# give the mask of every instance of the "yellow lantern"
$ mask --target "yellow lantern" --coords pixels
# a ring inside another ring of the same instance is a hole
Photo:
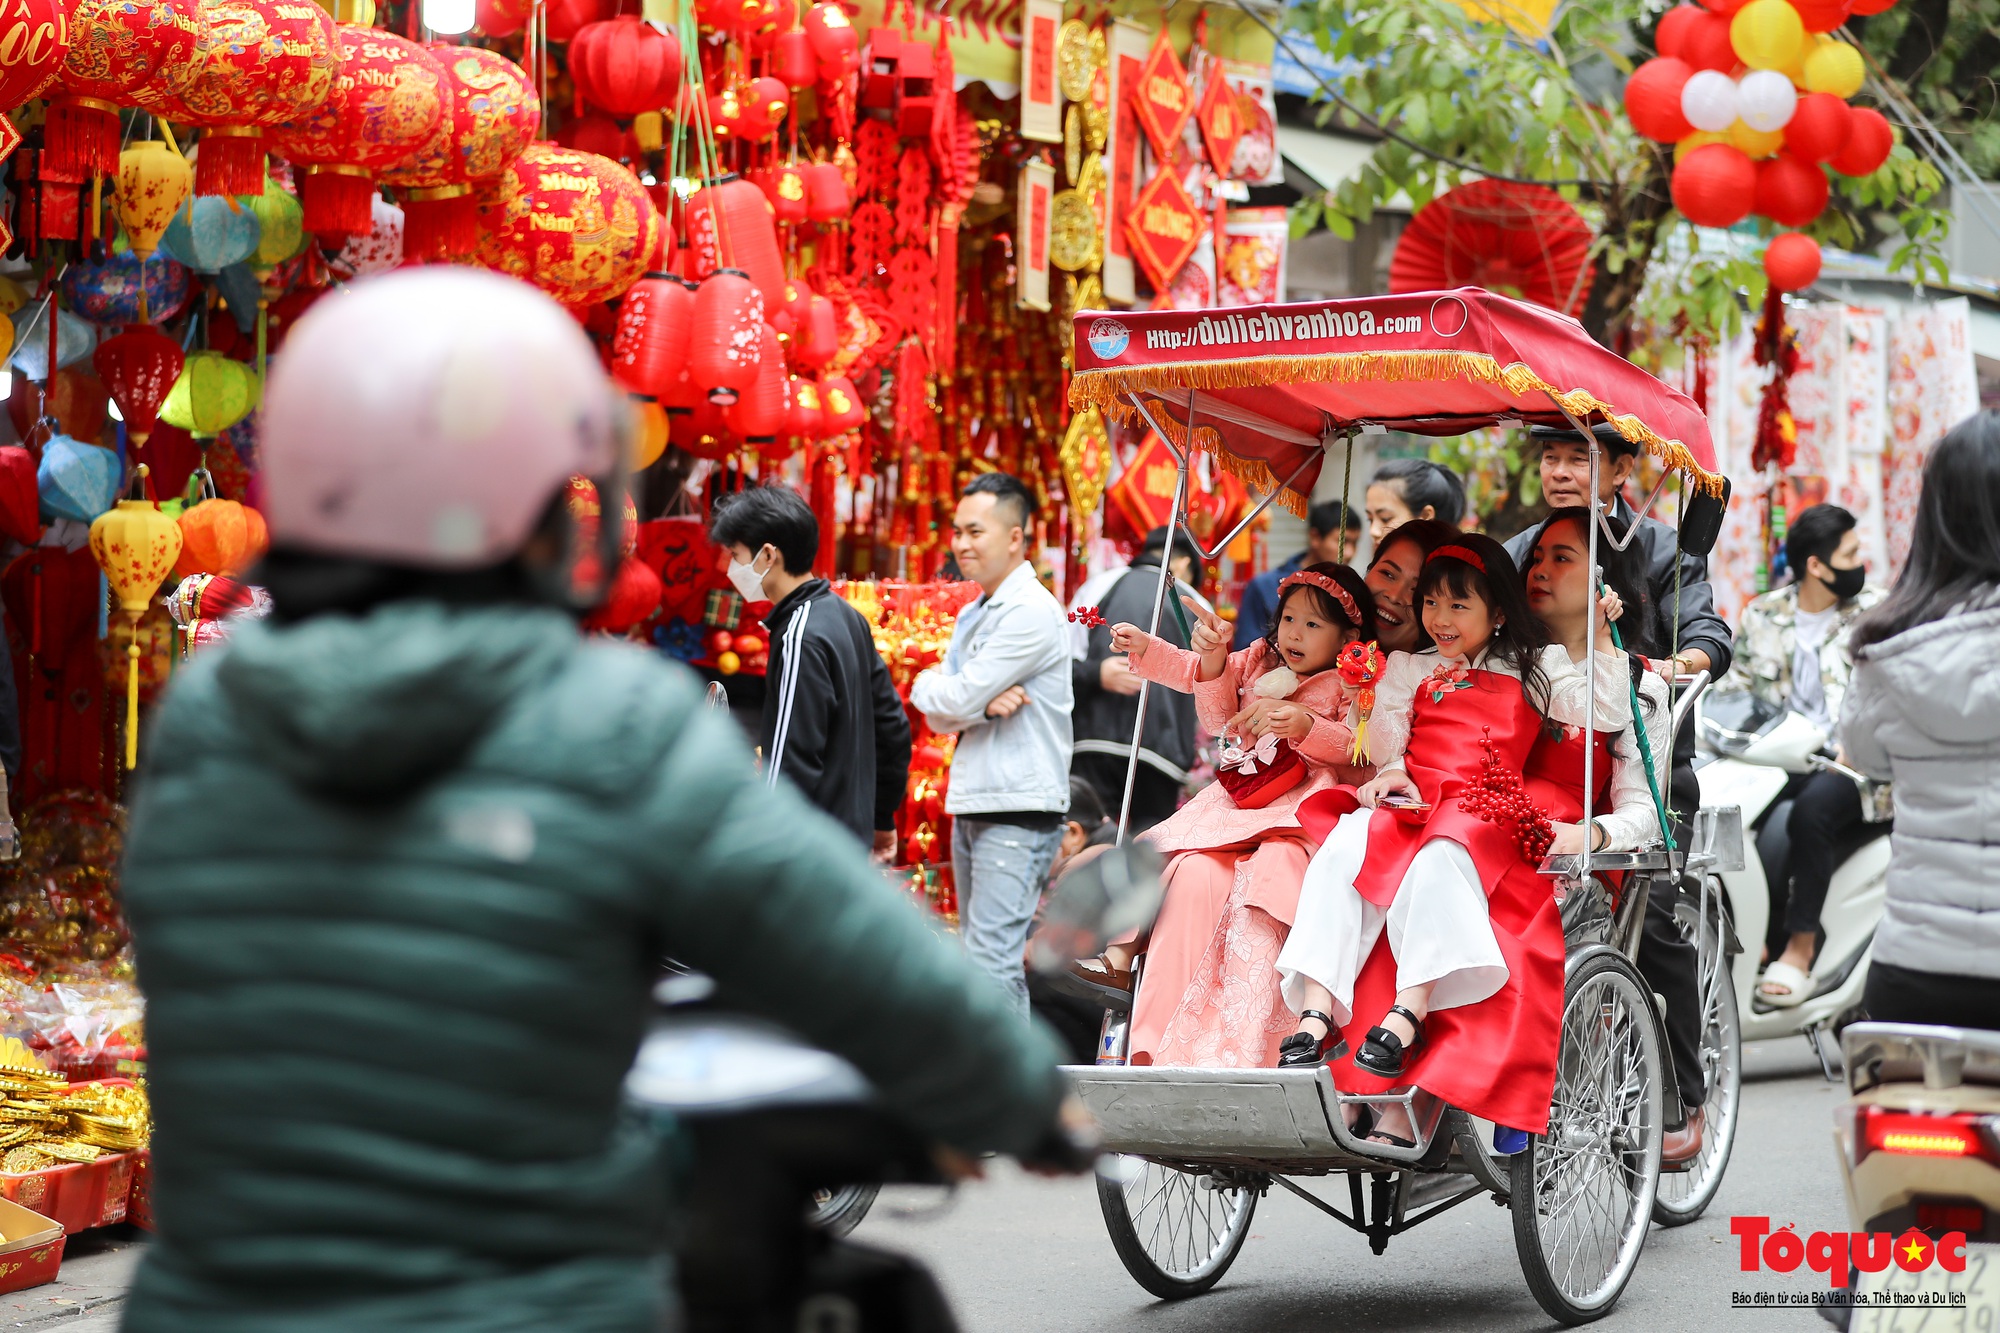
[[[668,442],[668,420],[664,408],[655,400],[648,398],[633,398],[635,420],[628,462],[629,472],[636,473],[650,466],[662,456]]]
[[[1799,12],[1786,0],[1751,0],[1730,20],[1731,43],[1736,55],[1752,69],[1784,70],[1796,61],[1806,46],[1806,33]]]
[[[1831,41],[1818,46],[1807,55],[1804,62],[1804,82],[1809,91],[1830,93],[1843,99],[1850,98],[1861,89],[1866,74],[1861,54],[1853,47],[1843,42]]]
[[[143,259],[150,258],[169,223],[192,190],[193,168],[179,153],[158,141],[139,141],[120,153],[116,206],[117,216],[129,239],[132,250]]]
[[[183,546],[180,526],[150,501],[126,499],[95,519],[89,530],[90,549],[134,629],[128,652],[126,743],[126,769],[137,767],[139,648],[137,629],[159,587],[171,572]],[[143,477],[148,469],[141,464],[135,475]]]
[[[1732,124],[1726,134],[1726,140],[1751,158],[1760,160],[1772,157],[1780,150],[1784,141],[1783,131],[1758,131],[1739,119]]]
[[[642,152],[650,153],[660,151],[665,145],[664,117],[660,111],[644,111],[634,118],[631,131]]]
[[[175,381],[159,411],[159,419],[203,438],[217,436],[237,423],[255,409],[261,397],[261,380],[254,369],[217,351],[205,350],[189,354],[179,378]]]
[[[1698,130],[1676,142],[1674,152],[1675,161],[1679,162],[1685,155],[1696,148],[1710,144],[1730,142],[1730,137],[1727,133]]]

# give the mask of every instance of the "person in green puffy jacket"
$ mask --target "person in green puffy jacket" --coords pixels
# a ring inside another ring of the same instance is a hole
[[[633,1333],[662,1327],[673,1303],[661,1232],[674,1195],[662,1142],[620,1103],[663,955],[712,974],[727,1004],[775,1019],[857,1064],[914,1127],[957,1151],[1034,1155],[1055,1140],[1065,1107],[1055,1044],[927,928],[839,827],[785,787],[766,788],[731,723],[703,707],[698,680],[650,652],[582,637],[566,601],[605,582],[579,554],[563,493],[570,475],[616,478],[622,410],[572,318],[511,278],[428,268],[361,282],[304,318],[275,362],[263,422],[265,505],[274,545],[262,571],[274,608],[178,673],[154,722],[128,833],[124,888],[148,1010],[157,1234],[132,1285],[124,1325],[132,1333],[575,1330]]]

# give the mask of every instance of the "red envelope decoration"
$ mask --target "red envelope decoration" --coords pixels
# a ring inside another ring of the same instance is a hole
[[[1166,29],[1161,29],[1149,53],[1131,94],[1137,113],[1159,160],[1170,163],[1175,160],[1175,147],[1194,108],[1187,73],[1169,41]]]
[[[1211,62],[1205,91],[1197,114],[1208,155],[1219,176],[1228,179],[1236,149],[1247,128],[1237,92],[1224,74],[1218,62]]]
[[[1198,247],[1199,239],[1208,226],[1208,219],[1194,204],[1178,177],[1172,171],[1164,170],[1156,174],[1140,191],[1125,222],[1129,244],[1155,291],[1165,291]]]

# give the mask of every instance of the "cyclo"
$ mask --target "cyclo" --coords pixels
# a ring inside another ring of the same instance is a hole
[[[1548,858],[1541,867],[1561,897],[1566,960],[1558,1065],[1547,1131],[1504,1158],[1489,1150],[1491,1126],[1405,1087],[1367,1097],[1339,1092],[1327,1068],[1127,1067],[1121,1015],[1108,1012],[1098,1063],[1069,1070],[1122,1169],[1098,1180],[1101,1207],[1116,1253],[1142,1288],[1168,1299],[1203,1293],[1225,1273],[1246,1239],[1257,1200],[1275,1184],[1365,1236],[1378,1255],[1391,1237],[1481,1194],[1508,1204],[1523,1274],[1541,1307],[1564,1324],[1586,1323],[1610,1311],[1634,1271],[1651,1219],[1671,1226],[1694,1220],[1712,1199],[1727,1164],[1739,1101],[1740,1054],[1725,946],[1730,936],[1710,872],[1741,865],[1740,821],[1731,811],[1701,810],[1686,848]],[[1713,543],[1724,489],[1703,413],[1683,395],[1597,344],[1571,319],[1474,288],[1457,291],[1205,311],[1078,313],[1071,405],[1151,427],[1178,459],[1173,511],[1185,516],[1195,449],[1266,494],[1205,556],[1211,559],[1274,499],[1301,509],[1335,446],[1345,455],[1356,434],[1391,430],[1446,437],[1494,425],[1571,425],[1590,441],[1593,498],[1600,456],[1588,425],[1605,420],[1663,464],[1641,516],[1680,478],[1681,541],[1700,555]],[[1677,925],[1698,947],[1708,1128],[1706,1150],[1683,1170],[1661,1177],[1661,1133],[1684,1116],[1669,1065],[1658,998],[1634,966],[1649,893],[1673,894]],[[1400,1101],[1418,1132],[1409,1149],[1356,1139],[1343,1107]],[[1707,684],[1707,673],[1678,683],[1674,735]],[[1303,1187],[1298,1178],[1346,1176],[1346,1208]],[[1589,557],[1615,539],[1594,502]],[[1167,603],[1169,548],[1152,611],[1154,632]],[[1665,791],[1668,756],[1659,755],[1656,788]],[[1593,775],[1585,758],[1586,821]]]

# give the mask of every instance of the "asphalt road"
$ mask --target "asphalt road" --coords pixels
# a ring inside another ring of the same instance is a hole
[[[1391,1242],[1385,1256],[1371,1256],[1364,1239],[1275,1188],[1260,1202],[1249,1241],[1228,1274],[1208,1294],[1181,1302],[1157,1302],[1128,1278],[1107,1240],[1091,1181],[1042,1180],[1004,1166],[941,1204],[941,1190],[887,1190],[854,1238],[917,1254],[938,1274],[968,1333],[1071,1333],[1075,1330],[1253,1333],[1477,1330],[1481,1333],[1555,1328],[1527,1291],[1518,1268],[1508,1212],[1476,1199]],[[1704,1217],[1678,1230],[1653,1229],[1636,1273],[1618,1308],[1596,1327],[1666,1333],[1734,1329],[1828,1333],[1829,1326],[1809,1309],[1742,1309],[1731,1304],[1735,1291],[1810,1291],[1822,1275],[1739,1272],[1739,1244],[1728,1231],[1731,1214],[1769,1215],[1774,1229],[1795,1221],[1801,1234],[1848,1222],[1831,1143],[1831,1111],[1841,1097],[1839,1085],[1827,1083],[1803,1038],[1747,1045],[1743,1114],[1732,1162],[1717,1197]]]

